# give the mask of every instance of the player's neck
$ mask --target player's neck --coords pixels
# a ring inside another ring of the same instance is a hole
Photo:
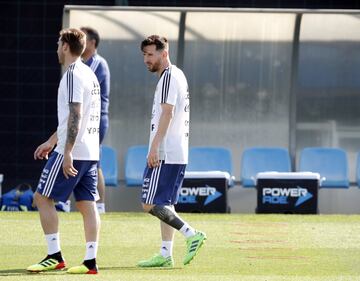
[[[161,75],[164,71],[164,70],[170,66],[171,64],[170,60],[167,60],[166,63],[164,63],[162,67],[157,71],[157,74],[160,78],[161,76]]]
[[[94,51],[84,52],[82,55],[82,60],[85,62],[87,62],[90,58],[96,54],[96,48]]]
[[[77,56],[69,56],[65,57],[64,65],[63,63],[65,69],[66,69],[80,57]]]

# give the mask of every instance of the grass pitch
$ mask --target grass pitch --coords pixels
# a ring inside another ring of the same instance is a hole
[[[210,281],[345,281],[360,280],[360,215],[239,215],[182,214],[195,227],[206,232],[208,239],[198,255],[189,266],[183,267],[182,262],[185,251],[184,237],[176,233],[174,251],[175,269],[141,269],[136,267],[137,261],[151,256],[159,251],[160,240],[159,223],[154,217],[139,213],[108,213],[102,216],[102,225],[98,261],[100,272],[97,276],[81,275],[68,275],[63,271],[34,274],[27,273],[25,269],[28,265],[38,262],[46,256],[46,245],[37,213],[7,212],[0,212],[0,280],[73,280],[176,281],[180,280],[193,281],[205,280]],[[79,213],[60,213],[60,234],[62,250],[68,266],[79,265],[84,257],[85,249],[82,220]]]

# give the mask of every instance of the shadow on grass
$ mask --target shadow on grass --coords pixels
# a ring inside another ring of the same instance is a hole
[[[29,273],[24,269],[13,269],[9,270],[0,270],[0,276],[11,276],[22,275],[26,275]]]
[[[23,269],[11,269],[7,270],[0,270],[0,276],[16,276],[31,275],[35,275],[39,274],[44,275],[53,275],[66,274],[66,270],[60,270],[44,272],[35,273],[33,272],[28,272],[27,270]],[[155,271],[153,270],[162,271],[168,271],[181,270],[182,268],[183,267],[163,268],[142,268],[134,266],[122,266],[108,267],[104,266],[106,267],[101,267],[100,266],[99,271],[110,271],[125,270],[144,271],[148,270]]]
[[[56,270],[58,271],[44,272],[37,273],[29,272],[24,269],[10,269],[8,270],[0,270],[0,276],[16,276],[33,275],[41,274],[44,275],[58,275],[65,272],[67,271]]]
[[[154,271],[168,271],[181,270],[182,268],[182,267],[162,268],[158,267],[158,268],[155,267],[143,268],[135,266],[120,266],[116,267],[116,266],[114,267],[101,267],[100,266],[99,271],[114,270],[126,270],[143,271],[149,270]]]

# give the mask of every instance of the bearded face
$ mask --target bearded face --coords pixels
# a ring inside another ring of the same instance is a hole
[[[162,51],[157,51],[155,45],[148,45],[150,46],[145,46],[143,50],[144,59],[144,63],[149,71],[152,72],[158,72],[161,68],[163,61]]]
[[[161,59],[159,58],[158,60],[152,63],[148,63],[146,64],[149,71],[152,72],[156,72],[160,69],[161,63]]]

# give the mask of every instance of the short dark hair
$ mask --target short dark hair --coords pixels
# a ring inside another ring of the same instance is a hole
[[[85,37],[86,39],[86,34],[80,30],[78,29],[72,28],[68,28],[60,31],[60,41],[69,45],[70,51],[73,55],[80,56],[83,52],[85,48],[86,44]]]
[[[158,35],[151,35],[141,42],[141,49],[143,52],[144,47],[152,45],[155,45],[157,51],[161,50],[168,49],[168,42],[167,38],[163,37],[161,37]]]
[[[95,40],[95,48],[97,48],[100,42],[100,37],[98,31],[93,28],[89,27],[81,27],[80,29],[84,32],[86,33],[88,39],[91,40]]]

